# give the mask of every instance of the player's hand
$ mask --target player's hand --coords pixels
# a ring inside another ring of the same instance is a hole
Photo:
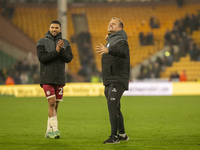
[[[99,55],[105,54],[109,53],[109,52],[108,48],[107,48],[101,44],[99,45],[101,46],[96,46],[95,49],[98,54],[99,52]]]
[[[105,38],[106,42],[108,39],[108,33]]]
[[[64,43],[64,41],[60,39],[57,43],[57,44],[61,49],[63,47]]]
[[[61,52],[60,51],[63,47],[64,45],[64,41],[60,39],[57,43],[56,50],[57,52]]]

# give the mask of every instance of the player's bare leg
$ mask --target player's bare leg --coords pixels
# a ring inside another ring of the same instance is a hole
[[[59,101],[56,101],[56,108],[55,106],[56,113],[57,115],[57,112]]]
[[[57,120],[57,105],[58,107],[55,96],[54,96],[50,98],[48,98],[49,111],[48,124],[46,137],[49,138],[58,138],[60,137],[60,133],[59,133],[57,125],[58,125]]]
[[[57,123],[56,126],[57,126],[57,131],[54,131],[54,138],[56,138],[57,139],[60,138],[60,133],[58,129],[58,121],[56,122]],[[55,107],[55,111],[56,111],[56,117],[57,117],[58,104],[59,104],[59,101],[56,101],[56,107]],[[56,119],[57,119],[57,118]]]
[[[49,110],[48,113],[49,111],[49,116],[50,118],[56,116],[57,116],[56,105],[56,99],[54,95],[53,97],[49,98],[48,99]]]

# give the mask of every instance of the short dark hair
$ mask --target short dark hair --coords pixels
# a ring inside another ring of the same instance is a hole
[[[50,25],[53,24],[59,24],[60,28],[61,27],[61,23],[57,20],[53,20],[50,24]]]

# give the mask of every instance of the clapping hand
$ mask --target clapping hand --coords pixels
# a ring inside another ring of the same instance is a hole
[[[56,50],[57,52],[61,52],[60,51],[63,47],[64,45],[64,41],[60,39],[57,43]]]

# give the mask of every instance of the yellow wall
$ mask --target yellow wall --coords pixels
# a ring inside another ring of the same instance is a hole
[[[173,85],[173,95],[200,95],[200,83],[198,82],[174,82]]]

